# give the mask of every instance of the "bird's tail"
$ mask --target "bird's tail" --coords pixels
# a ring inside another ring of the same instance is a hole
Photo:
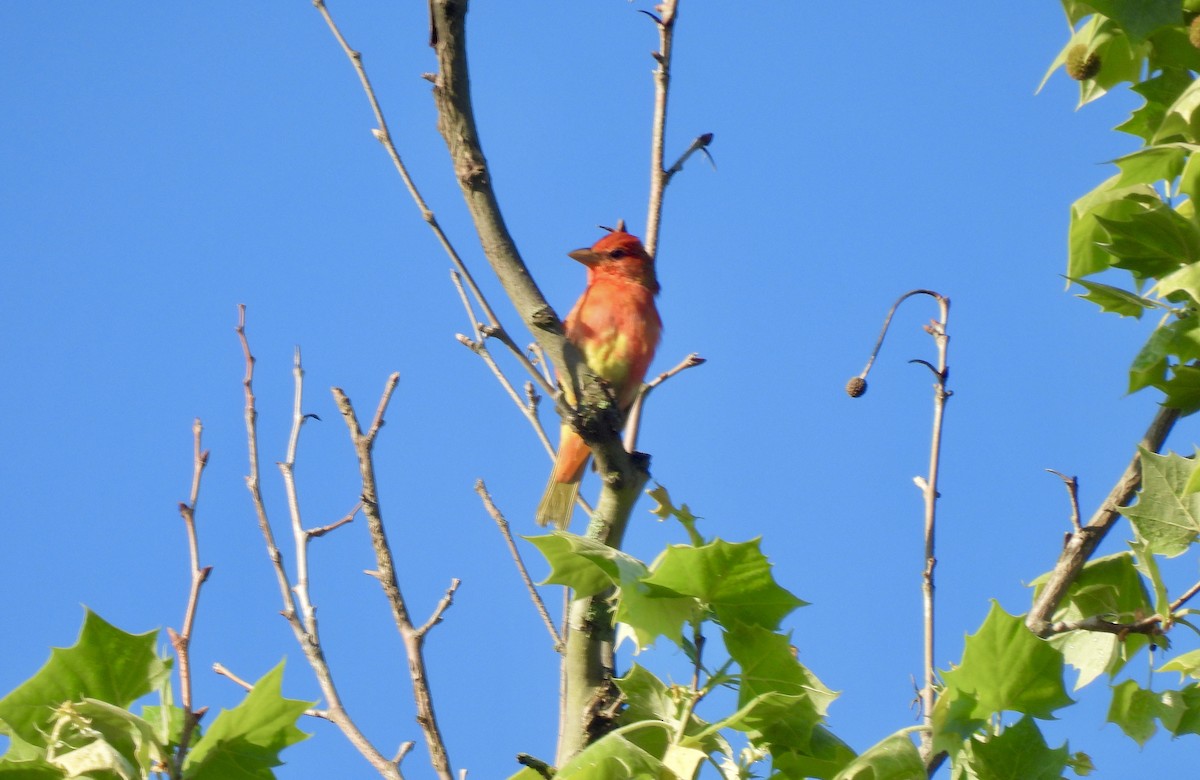
[[[566,530],[570,523],[581,480],[574,480],[567,482],[557,482],[552,474],[536,513],[535,518],[538,525],[545,526],[552,522],[560,530]]]

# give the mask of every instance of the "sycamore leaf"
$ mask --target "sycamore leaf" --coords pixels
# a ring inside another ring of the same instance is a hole
[[[1142,539],[1137,539],[1127,542],[1135,556],[1135,566],[1149,584],[1155,602],[1150,612],[1165,616],[1169,614],[1169,599],[1164,581],[1161,574],[1156,556],[1151,552],[1149,543]],[[1166,642],[1164,637],[1160,642]]]
[[[1196,649],[1182,654],[1164,664],[1156,671],[1161,672],[1176,671],[1180,673],[1182,677],[1191,677],[1196,679],[1200,679],[1200,649]]]
[[[976,708],[977,700],[972,694],[953,688],[946,688],[936,699],[932,714],[933,747],[936,752],[946,752],[954,759],[963,746],[963,742],[988,723],[987,721],[972,714]]]
[[[1151,142],[1159,142],[1172,137],[1181,137],[1190,141],[1200,140],[1200,135],[1197,131],[1200,118],[1197,114],[1197,110],[1200,106],[1200,81],[1194,81],[1181,92],[1167,109],[1162,122]]]
[[[159,658],[155,651],[156,630],[137,635],[127,633],[109,624],[90,610],[86,610],[83,626],[76,643],[68,648],[53,648],[48,662],[31,678],[0,700],[0,718],[5,733],[14,734],[30,744],[45,747],[55,708],[65,702],[74,702],[86,697],[125,707],[156,688],[161,680],[169,675],[169,662]]]
[[[836,776],[834,780],[917,780],[927,777],[925,765],[910,738],[903,731],[890,736],[868,749],[851,762]]]
[[[1116,183],[1118,187],[1139,184],[1152,184],[1162,181],[1172,181],[1182,173],[1186,161],[1191,153],[1200,148],[1193,144],[1175,142],[1147,146],[1134,152],[1111,161],[1119,168],[1121,172]]]
[[[563,584],[573,589],[575,598],[583,598],[594,595],[625,579],[632,580],[647,573],[644,564],[626,553],[595,540],[563,532],[557,532],[549,535],[524,538],[536,546],[551,566],[551,571],[542,584]]]
[[[1145,39],[1163,27],[1179,24],[1182,20],[1180,4],[1179,0],[1087,0],[1087,4],[1101,14],[1113,20],[1128,36],[1136,41]]]
[[[1161,278],[1154,291],[1164,297],[1178,289],[1190,294],[1195,290],[1191,276],[1181,276],[1183,270],[1175,270],[1200,260],[1200,229],[1195,224],[1161,201],[1155,201],[1124,213],[1096,213],[1096,220],[1108,236],[1100,241],[1100,248],[1117,258],[1113,264],[1144,278]]]
[[[652,574],[643,580],[647,585],[675,595],[692,597],[709,606],[724,625],[737,622],[775,629],[783,618],[795,609],[806,604],[776,583],[771,572],[771,565],[759,548],[759,540],[739,543],[730,543],[717,539],[709,544],[699,547],[677,545],[669,547],[656,563]]]
[[[1149,593],[1130,553],[1124,552],[1092,560],[1081,571],[1069,588],[1054,616],[1055,621],[1074,621],[1099,616],[1114,622],[1128,622],[1154,612]],[[1074,689],[1079,690],[1103,673],[1114,674],[1139,650],[1149,642],[1144,635],[1132,634],[1123,638],[1108,633],[1087,631],[1073,631],[1057,635],[1048,641],[1063,654],[1065,660],[1080,672]],[[1035,601],[1048,578],[1048,574],[1035,579],[1031,584],[1035,589]]]
[[[1016,723],[1004,729],[1000,734],[984,739],[980,737],[973,738],[970,763],[975,777],[981,780],[1058,780],[1070,757],[1067,745],[1051,750],[1047,745],[1033,717],[1027,715]]]
[[[1116,187],[1119,176],[1113,176],[1073,203],[1071,208],[1068,238],[1068,265],[1067,276],[1076,280],[1107,269],[1112,265],[1112,255],[1100,247],[1101,242],[1108,242],[1109,236],[1096,217],[1117,220],[1125,218],[1160,200],[1152,187],[1142,184],[1125,187]]]
[[[1200,50],[1191,44],[1186,27],[1176,25],[1160,29],[1151,36],[1150,66],[1152,71],[1173,70],[1185,69],[1190,70],[1200,70]]]
[[[1144,105],[1133,112],[1129,120],[1114,129],[1140,137],[1147,143],[1157,136],[1168,111],[1185,89],[1192,85],[1194,80],[1190,74],[1177,68],[1165,70],[1154,77],[1140,82],[1131,87],[1132,91],[1142,96],[1145,100]],[[1168,137],[1162,140],[1172,140]]]
[[[992,608],[978,632],[967,636],[961,666],[943,674],[948,689],[956,689],[973,695],[977,701],[971,715],[982,719],[1002,711],[1011,710],[1047,719],[1052,718],[1055,710],[1072,703],[1063,686],[1063,656],[1049,644],[1033,635],[1024,625],[1021,619],[1008,614],[993,600]]]
[[[1100,283],[1067,277],[1069,281],[1085,288],[1087,292],[1083,294],[1077,294],[1076,297],[1093,302],[1099,306],[1103,311],[1115,313],[1123,317],[1129,316],[1139,320],[1145,310],[1162,306],[1156,301],[1136,294],[1123,289]]]
[[[1193,365],[1175,365],[1170,367],[1171,377],[1155,385],[1166,394],[1162,405],[1180,410],[1182,415],[1189,415],[1200,409],[1200,367]]]
[[[789,750],[803,752],[808,749],[813,729],[823,718],[836,694],[821,683],[819,679],[795,658],[788,637],[757,626],[736,624],[725,626],[724,639],[727,651],[741,669],[741,685],[738,691],[738,707],[742,708],[754,699],[769,693],[792,697],[781,711],[774,711],[760,722],[739,724],[739,728],[747,731],[753,740],[761,740],[772,746],[777,745]],[[776,698],[773,703],[786,701]]]
[[[1179,691],[1167,691],[1161,694],[1160,719],[1166,729],[1176,736],[1187,734],[1200,734],[1200,686],[1193,684]]]
[[[1200,494],[1186,492],[1186,486],[1196,465],[1196,460],[1183,458],[1176,454],[1160,455],[1139,447],[1142,475],[1137,503],[1128,507],[1122,507],[1119,511],[1131,521],[1140,537],[1149,544],[1149,552],[1173,557],[1185,551],[1200,531]]]
[[[1157,730],[1156,720],[1160,707],[1160,696],[1154,692],[1142,689],[1134,680],[1126,680],[1112,688],[1112,698],[1106,720],[1119,726],[1124,733],[1142,746],[1152,737]]]
[[[557,771],[555,775],[556,780],[676,780],[679,776],[669,770],[660,759],[641,748],[618,731],[609,733],[590,745]]]
[[[816,725],[813,730],[808,746],[804,751],[790,750],[776,746],[771,751],[773,773],[771,778],[789,778],[798,777],[830,780],[856,758],[855,752],[845,743],[821,725]]]
[[[281,764],[278,753],[286,747],[309,737],[295,726],[296,720],[314,703],[284,698],[281,691],[284,663],[282,662],[257,681],[238,706],[230,710],[222,710],[210,724],[206,733],[195,743],[184,764],[184,777],[189,780],[274,780],[272,768]]]
[[[1130,366],[1128,392],[1131,394],[1147,387],[1160,386],[1166,379],[1169,362],[1168,358],[1171,340],[1171,335],[1165,328],[1159,327],[1154,330],[1147,341],[1135,356]]]

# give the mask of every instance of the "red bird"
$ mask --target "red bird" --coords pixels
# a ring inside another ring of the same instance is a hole
[[[580,349],[589,367],[612,387],[622,412],[627,412],[642,384],[659,342],[662,326],[654,300],[659,291],[653,261],[637,237],[619,229],[603,237],[590,248],[570,252],[569,256],[587,266],[587,287],[564,321],[566,337]],[[543,526],[551,522],[564,530],[569,524],[580,483],[590,454],[589,447],[564,420],[553,472],[536,513],[536,521]],[[566,400],[572,405],[576,403],[568,388]]]

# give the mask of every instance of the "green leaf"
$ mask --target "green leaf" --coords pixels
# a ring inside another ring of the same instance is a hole
[[[1135,356],[1130,366],[1128,392],[1131,394],[1147,387],[1158,387],[1165,382],[1169,363],[1168,359],[1172,337],[1171,333],[1164,328],[1160,327],[1155,329],[1147,341]]]
[[[1156,556],[1151,552],[1149,543],[1141,539],[1136,539],[1128,542],[1135,555],[1136,561],[1135,565],[1137,569],[1149,583],[1154,596],[1154,605],[1151,611],[1155,614],[1167,615],[1169,611],[1169,600],[1164,582],[1161,575]]]
[[[625,553],[595,540],[563,532],[557,532],[550,535],[524,538],[536,546],[551,566],[551,572],[542,584],[563,584],[573,589],[575,598],[584,598],[601,592],[625,579],[631,581],[647,573],[644,564]]]
[[[1091,617],[1103,617],[1113,622],[1128,622],[1154,612],[1149,593],[1130,553],[1124,552],[1092,560],[1081,571],[1069,588],[1054,616],[1055,621],[1076,621]],[[1123,639],[1114,634],[1088,631],[1074,631],[1056,635],[1048,641],[1063,654],[1065,660],[1080,672],[1074,689],[1079,690],[1103,673],[1114,674],[1139,650],[1149,642],[1144,635],[1133,634]],[[1035,600],[1049,577],[1045,574],[1031,583],[1035,588]]]
[[[1189,415],[1200,409],[1200,367],[1192,365],[1176,365],[1171,367],[1171,377],[1155,386],[1165,393],[1164,405],[1170,408],[1179,409],[1183,415]]]
[[[934,705],[932,718],[933,746],[935,753],[948,752],[952,758],[956,756],[965,741],[987,724],[986,720],[973,716],[978,701],[973,695],[954,688],[946,688],[937,698]]]
[[[678,776],[668,770],[660,759],[652,755],[627,738],[621,731],[611,732],[590,745],[573,758],[555,774],[556,780],[675,780]]]
[[[722,624],[737,622],[775,629],[787,614],[806,604],[776,583],[771,572],[771,565],[759,548],[759,540],[739,543],[731,543],[717,539],[707,545],[696,547],[678,545],[669,547],[656,563],[652,574],[643,580],[648,585],[676,595],[692,597],[709,606]]]
[[[138,635],[129,634],[109,624],[87,609],[78,641],[70,648],[53,648],[48,662],[31,678],[0,700],[0,720],[4,725],[3,732],[13,734],[29,744],[45,747],[55,708],[66,702],[75,702],[85,698],[97,699],[120,707],[128,707],[133,701],[155,689],[163,678],[169,675],[169,664],[154,653],[157,630]]]
[[[1058,780],[1070,757],[1067,745],[1052,750],[1048,747],[1036,723],[1031,716],[1026,716],[997,735],[986,739],[979,737],[974,737],[971,754],[971,767],[977,780]]]
[[[1114,129],[1140,137],[1148,143],[1158,135],[1169,108],[1193,82],[1193,77],[1188,72],[1177,69],[1167,69],[1160,74],[1132,86],[1131,90],[1146,99],[1144,105],[1133,112],[1130,119]],[[1162,140],[1172,140],[1169,136]]]
[[[1151,48],[1149,60],[1153,71],[1172,69],[1200,70],[1200,50],[1191,44],[1187,29],[1181,26],[1173,26],[1163,28],[1154,33],[1150,40]]]
[[[1088,292],[1076,295],[1076,297],[1096,303],[1103,311],[1115,313],[1123,317],[1129,316],[1139,320],[1145,310],[1161,306],[1155,301],[1119,288],[1104,284],[1068,277],[1068,281],[1084,287]]]
[[[910,738],[903,732],[899,732],[886,738],[861,754],[847,766],[836,776],[835,780],[923,780],[927,775],[924,763]]]
[[[1180,655],[1160,667],[1157,671],[1159,672],[1178,671],[1182,677],[1191,677],[1195,679],[1200,679],[1200,649],[1196,649]]]
[[[1112,161],[1121,171],[1115,186],[1121,187],[1139,184],[1153,184],[1160,181],[1172,181],[1181,174],[1189,154],[1199,148],[1192,144],[1176,143],[1166,143],[1146,147]]]
[[[641,582],[622,583],[616,602],[614,617],[616,621],[629,628],[639,649],[647,648],[660,636],[665,636],[680,647],[684,646],[682,627],[696,619],[703,611],[694,598],[673,596],[669,593],[649,587]]]
[[[1087,4],[1100,13],[1116,22],[1127,35],[1136,41],[1145,39],[1161,28],[1182,23],[1182,14],[1179,0],[1088,0]]]
[[[822,780],[831,780],[856,757],[855,752],[844,742],[821,725],[813,727],[810,741],[805,751],[793,751],[780,747],[774,747],[771,752],[773,772],[772,778],[818,778]]]
[[[1160,707],[1160,696],[1154,692],[1142,689],[1132,680],[1126,680],[1113,688],[1111,703],[1106,720],[1119,726],[1124,733],[1142,746],[1157,732],[1156,718]]]
[[[956,689],[973,695],[978,700],[971,714],[975,717],[986,717],[1005,710],[1012,710],[1043,718],[1052,718],[1055,710],[1072,703],[1063,686],[1063,657],[1052,646],[1032,634],[1018,617],[1010,615],[993,600],[992,608],[977,634],[968,635],[961,666],[943,674],[948,689]]]
[[[741,669],[741,685],[738,691],[738,707],[742,708],[756,698],[772,693],[792,698],[786,700],[776,697],[766,700],[775,703],[785,702],[786,706],[753,724],[745,723],[738,726],[750,734],[751,738],[799,752],[807,751],[814,727],[822,720],[836,694],[821,683],[819,679],[795,658],[788,637],[757,626],[727,624],[724,639],[727,651]]]
[[[1117,258],[1113,264],[1143,278],[1160,278],[1157,293],[1165,297],[1174,289],[1187,289],[1188,282],[1172,283],[1168,281],[1182,264],[1200,261],[1200,231],[1195,224],[1161,201],[1156,200],[1152,202],[1139,201],[1140,208],[1110,217],[1102,213],[1096,214],[1096,220],[1107,234],[1107,240],[1100,241],[1100,248]]]
[[[1200,734],[1200,685],[1191,685],[1179,691],[1167,691],[1161,694],[1160,721],[1174,736],[1181,736],[1185,734]]]
[[[1115,220],[1126,218],[1160,200],[1152,187],[1144,184],[1122,187],[1115,186],[1120,176],[1113,176],[1072,204],[1068,237],[1068,265],[1067,276],[1073,279],[1079,279],[1110,268],[1113,256],[1099,245],[1109,240],[1109,235],[1100,224],[1097,217]]]
[[[284,663],[282,662],[257,681],[239,705],[231,710],[222,710],[202,737],[195,743],[184,764],[184,777],[189,780],[271,780],[274,776],[272,768],[281,764],[277,754],[285,748],[309,737],[295,726],[296,720],[314,703],[283,698],[281,690]]]
[[[1188,493],[1186,487],[1193,471],[1196,467],[1196,462],[1173,453],[1163,456],[1139,447],[1142,475],[1137,503],[1129,507],[1122,507],[1119,511],[1131,521],[1141,538],[1149,544],[1149,553],[1172,557],[1185,551],[1200,531],[1200,494]]]
[[[1152,141],[1156,143],[1174,137],[1178,137],[1190,141],[1200,140],[1200,118],[1197,114],[1197,110],[1200,106],[1200,81],[1192,81],[1177,97],[1165,112],[1162,123]]]

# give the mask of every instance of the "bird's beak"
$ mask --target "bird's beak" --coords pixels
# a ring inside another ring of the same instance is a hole
[[[591,248],[583,248],[568,253],[568,256],[590,268],[595,266],[599,260],[598,256]]]

